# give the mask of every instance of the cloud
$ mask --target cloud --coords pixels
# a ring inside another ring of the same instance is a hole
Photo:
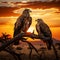
[[[0,7],[4,7],[2,6],[7,7],[17,7],[24,6],[28,5],[28,4],[21,2],[0,2]]]
[[[0,25],[13,25],[15,22],[17,18],[18,17],[14,17],[13,16],[9,17],[0,17]]]
[[[17,7],[16,7],[0,7],[0,17],[5,16],[16,16],[20,14],[18,14],[13,13],[13,10],[18,9]]]
[[[54,12],[58,14],[59,13],[60,15],[60,11],[58,12]]]
[[[11,24],[9,22],[4,20],[5,21],[0,21],[0,26],[7,25]]]
[[[48,2],[52,1],[57,2],[55,1],[60,1],[60,0],[0,0],[2,2],[10,2],[8,1],[13,2],[20,2],[25,1],[30,2],[39,1],[46,2],[44,1]]]
[[[0,25],[6,25],[8,23],[4,22],[0,22]]]
[[[2,3],[1,1],[0,10],[0,16],[19,16],[21,14],[19,13],[13,13],[16,12],[18,8],[19,9],[25,8],[38,9],[45,9],[56,8],[60,10],[60,3],[58,2],[42,2],[36,1],[38,2],[29,2],[25,3],[17,2],[4,2]],[[14,11],[14,12],[13,12],[13,11]]]
[[[22,6],[22,7],[26,7],[27,9],[27,7],[35,9],[39,8],[42,9],[55,8],[56,8],[60,9],[60,3],[58,2],[35,2],[31,3],[32,2],[26,4],[30,4],[26,6]]]
[[[0,8],[2,6],[11,7],[15,7],[14,3],[10,2],[0,2]]]
[[[18,2],[27,1],[31,2],[38,1],[43,1],[43,2],[48,0],[0,0],[1,1],[5,2],[5,1],[9,2],[7,1]]]

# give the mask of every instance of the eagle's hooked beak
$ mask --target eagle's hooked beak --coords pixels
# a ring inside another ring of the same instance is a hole
[[[38,18],[37,20],[34,21],[38,22]]]
[[[32,12],[30,9],[27,9],[27,11]]]
[[[43,21],[42,19],[38,19],[34,21],[40,22]]]

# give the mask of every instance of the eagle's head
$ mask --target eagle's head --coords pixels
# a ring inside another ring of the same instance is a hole
[[[24,13],[27,12],[25,13],[33,12],[29,9],[26,9],[22,12]]]
[[[43,20],[41,19],[38,19],[34,21],[37,21],[39,24],[39,22],[43,22]]]
[[[28,17],[31,15],[28,13],[33,12],[29,9],[25,9],[22,14],[23,16]]]

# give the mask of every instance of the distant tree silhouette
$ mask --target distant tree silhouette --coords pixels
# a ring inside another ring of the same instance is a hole
[[[3,43],[5,43],[11,39],[9,34],[3,33],[2,32],[2,36],[0,37],[0,41],[1,45]]]
[[[7,41],[12,38],[10,37],[11,35],[10,34],[2,33],[2,34],[1,38],[6,41]]]

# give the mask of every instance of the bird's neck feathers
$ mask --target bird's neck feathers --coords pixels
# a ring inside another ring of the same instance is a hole
[[[45,24],[45,22],[43,21],[39,21],[38,23],[43,24],[41,23]]]
[[[28,17],[30,16],[29,12],[25,12],[21,14],[23,15],[21,16]]]

